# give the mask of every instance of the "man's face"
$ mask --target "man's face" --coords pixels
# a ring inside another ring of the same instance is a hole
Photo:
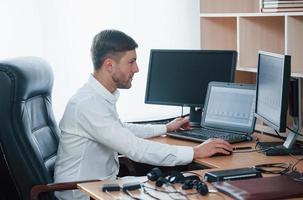
[[[120,60],[114,62],[113,69],[114,69],[112,77],[113,80],[116,85],[117,88],[124,89],[129,89],[131,86],[131,84],[134,74],[138,72],[139,70],[136,61],[137,58],[135,50],[131,50],[126,52],[125,52],[120,59]]]

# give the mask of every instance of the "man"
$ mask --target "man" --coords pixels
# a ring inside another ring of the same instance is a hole
[[[201,158],[210,156],[216,153],[228,154],[232,149],[231,145],[223,140],[217,139],[209,140],[201,144],[194,147],[176,146],[159,143],[143,139],[160,135],[170,131],[174,131],[182,128],[189,130],[190,126],[188,118],[178,118],[165,125],[143,125],[122,123],[116,111],[116,105],[119,95],[118,89],[126,89],[130,88],[133,77],[139,70],[136,61],[136,49],[138,45],[131,37],[117,30],[104,30],[95,36],[93,42],[91,49],[92,58],[94,66],[94,71],[87,82],[69,101],[62,119],[60,123],[61,135],[55,169],[55,182],[61,182],[94,179],[115,179],[118,173],[119,169],[118,153],[122,154],[135,161],[155,165],[167,166],[182,165],[190,163],[195,158]],[[83,193],[76,191],[69,191],[57,192],[56,195],[59,199],[87,199]]]

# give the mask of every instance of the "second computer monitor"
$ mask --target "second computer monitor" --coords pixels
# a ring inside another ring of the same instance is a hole
[[[256,110],[255,115],[260,119],[277,131],[282,132],[286,132],[287,116],[288,100],[289,92],[290,70],[290,57],[291,56],[259,51],[259,55],[258,66],[257,83],[256,106]]]
[[[148,75],[146,88],[145,103],[165,105],[186,106],[191,107],[191,121],[200,125],[201,117],[201,112],[194,113],[197,109],[203,107],[208,84],[211,81],[233,82],[235,72],[237,57],[237,52],[232,50],[162,50],[156,49],[152,50],[151,49]]]

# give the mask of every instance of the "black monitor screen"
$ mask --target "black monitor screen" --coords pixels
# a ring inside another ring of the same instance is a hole
[[[167,105],[172,105],[198,107],[203,107],[205,97],[209,81],[216,81],[233,82],[237,58],[237,52],[230,50],[223,51],[213,50],[151,50],[145,99],[145,103]]]
[[[286,124],[288,101],[289,84],[290,76],[290,57],[286,55],[275,54],[266,52],[259,52],[257,83],[256,106],[256,116],[270,126],[276,130],[280,132],[286,132]]]

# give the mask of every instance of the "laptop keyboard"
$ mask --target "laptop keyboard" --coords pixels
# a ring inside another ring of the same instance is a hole
[[[220,131],[216,130],[204,129],[191,129],[193,130],[185,131],[180,131],[168,134],[171,136],[174,136],[192,140],[199,141],[203,142],[204,141],[211,138],[220,138],[225,140],[229,142],[230,143],[236,143],[246,141],[250,141],[252,138],[250,136],[237,134],[233,134],[229,132]]]

